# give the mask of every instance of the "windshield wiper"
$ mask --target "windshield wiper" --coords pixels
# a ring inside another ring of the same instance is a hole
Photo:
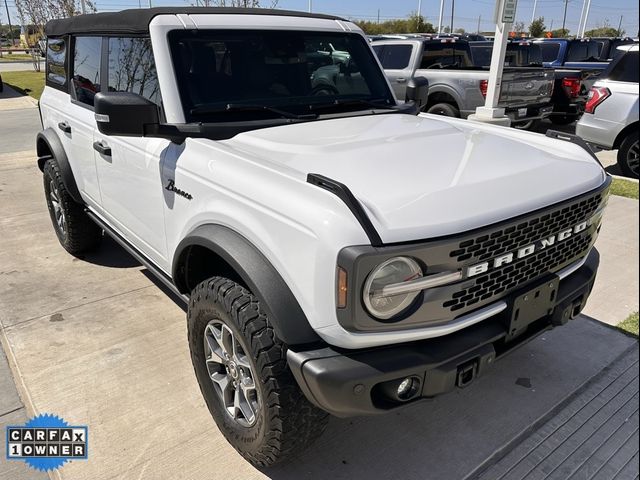
[[[340,106],[363,106],[370,107],[374,109],[386,109],[395,110],[397,105],[390,105],[387,99],[375,99],[371,100],[367,99],[336,99],[328,103],[309,104],[309,109],[312,110],[330,108]],[[379,102],[384,102],[387,104],[382,104]]]
[[[216,105],[202,105],[194,107],[190,111],[190,115],[202,115],[227,112],[240,112],[244,111],[249,112],[265,111],[274,113],[284,118],[305,120],[317,118],[317,114],[297,114],[266,105],[238,104],[230,103],[222,106]]]

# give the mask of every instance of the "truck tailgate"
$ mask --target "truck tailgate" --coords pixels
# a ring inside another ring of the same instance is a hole
[[[505,67],[503,74],[501,92],[499,106],[506,108],[547,103],[551,100],[555,80],[553,70],[534,67]]]

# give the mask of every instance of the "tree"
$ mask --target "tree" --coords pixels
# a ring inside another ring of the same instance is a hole
[[[560,28],[562,29],[556,29],[551,32],[553,38],[565,38],[569,36],[570,30],[565,28],[565,29]]]
[[[435,33],[435,27],[430,23],[424,21],[424,17],[413,14],[407,19],[402,19],[388,20],[380,23],[369,21],[354,21],[367,35],[414,33]]]
[[[587,37],[609,37],[624,36],[625,32],[624,30],[617,31],[619,30],[612,27],[608,19],[605,19],[597,28],[587,31],[583,34]]]
[[[454,30],[454,33],[460,34],[462,35],[466,33],[465,29],[463,28],[458,28]]]
[[[513,25],[512,31],[514,31],[519,36],[523,33],[525,32],[525,26],[524,22],[520,21],[516,22]]]
[[[529,33],[531,37],[538,38],[542,37],[545,33],[546,27],[544,23],[544,17],[539,17],[532,22],[529,27]]]
[[[80,0],[15,0],[15,3],[18,15],[23,25],[33,25],[39,34],[40,37],[44,37],[44,25],[50,20],[78,15],[83,12]],[[92,0],[84,0],[85,12],[92,13],[96,11],[95,5]]]

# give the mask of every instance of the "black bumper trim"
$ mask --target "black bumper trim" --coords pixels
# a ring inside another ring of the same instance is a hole
[[[505,354],[526,343],[547,329],[563,324],[581,312],[592,289],[599,263],[599,254],[595,248],[590,252],[584,265],[560,282],[556,301],[553,313],[532,323],[524,333],[512,341],[504,341],[508,334],[508,324],[502,314],[447,336],[403,344],[359,350],[350,350],[327,347],[315,350],[299,351],[289,350],[287,354],[288,363],[298,383],[308,399],[317,406],[338,417],[381,414],[423,398],[431,397],[448,392],[459,386],[465,386],[476,377],[483,374],[494,362]],[[415,396],[405,401],[388,393],[396,391],[400,381],[410,376],[420,384]]]

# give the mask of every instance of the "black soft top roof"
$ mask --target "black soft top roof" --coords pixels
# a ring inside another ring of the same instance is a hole
[[[125,10],[118,12],[108,12],[82,15],[56,20],[49,21],[45,26],[45,32],[48,37],[56,37],[68,34],[103,34],[116,33],[143,34],[149,32],[149,25],[155,16],[166,14],[228,14],[289,16],[338,20],[345,20],[335,16],[275,9],[214,7],[157,7],[159,8],[135,9]]]

